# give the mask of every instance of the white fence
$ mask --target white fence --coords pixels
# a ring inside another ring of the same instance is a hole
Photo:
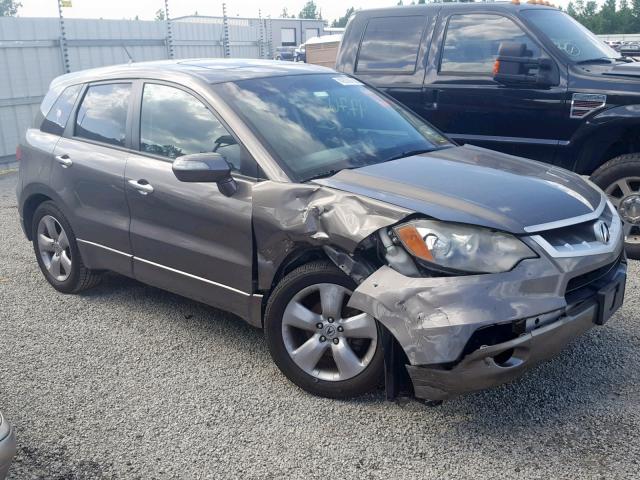
[[[0,163],[15,153],[15,148],[25,130],[32,122],[40,102],[53,78],[65,72],[60,26],[57,18],[16,18],[0,17]],[[169,58],[169,44],[167,40],[167,23],[161,21],[111,20],[65,19],[65,25],[67,54],[70,72],[100,66],[139,61],[155,60]],[[175,58],[224,57],[224,24],[172,22],[171,44]],[[261,43],[267,26],[265,21],[251,20],[237,21],[230,17],[228,41],[231,56],[239,58],[259,58],[261,54],[267,56],[270,49]]]

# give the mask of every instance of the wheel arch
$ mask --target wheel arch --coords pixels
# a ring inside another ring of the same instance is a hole
[[[571,143],[579,145],[573,170],[577,173],[584,175],[590,175],[601,166],[611,159],[623,154],[640,152],[640,105],[617,107],[603,112],[587,122],[575,135]]]
[[[19,198],[19,209],[23,224],[23,229],[28,239],[32,241],[32,233],[31,231],[33,216],[39,205],[46,201],[50,201],[54,202],[57,208],[61,210],[64,215],[69,219],[71,218],[65,205],[55,191],[46,184],[38,183],[33,183],[24,187]]]
[[[289,253],[280,264],[272,278],[270,287],[264,294],[262,302],[263,313],[269,298],[274,289],[277,285],[288,273],[305,264],[319,260],[326,260],[332,262],[321,247],[316,247],[308,246],[298,248]]]
[[[32,226],[34,213],[42,203],[54,200],[50,197],[42,193],[34,193],[25,200],[22,211],[22,216],[23,228],[27,239],[31,241],[33,238]]]

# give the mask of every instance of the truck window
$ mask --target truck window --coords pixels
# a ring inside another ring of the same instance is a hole
[[[357,73],[370,72],[380,72],[411,73],[415,71],[417,57],[427,18],[423,16],[399,16],[397,17],[373,18],[369,20],[360,46],[355,69]]]
[[[447,28],[440,68],[440,73],[470,73],[491,76],[494,64],[501,42],[506,41],[525,43],[532,58],[537,58],[541,56],[540,49],[521,28],[508,18],[493,14],[468,14],[466,15],[451,15]]]

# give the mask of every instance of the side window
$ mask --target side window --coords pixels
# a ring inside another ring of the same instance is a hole
[[[224,156],[234,170],[240,171],[242,152],[240,147],[222,124],[204,104],[189,93],[173,87],[157,84],[145,84],[142,102],[140,128],[140,151],[174,159],[180,156],[197,153],[216,152]]]
[[[414,73],[418,54],[427,18],[423,16],[403,16],[401,17],[371,18],[367,24],[358,55],[356,66],[356,73],[381,71],[403,73]]]
[[[130,99],[131,84],[125,83],[90,85],[78,110],[75,127],[75,136],[118,146],[125,146],[127,112]]]
[[[74,85],[65,89],[55,102],[48,112],[39,129],[44,132],[60,136],[63,134],[65,127],[82,86],[83,85]]]
[[[511,20],[505,17],[493,14],[469,14],[451,16],[446,33],[440,68],[440,72],[458,72],[473,73],[490,76],[496,59],[501,42],[508,41],[524,43],[527,47],[527,51],[532,57],[536,58],[541,56],[540,48]]]

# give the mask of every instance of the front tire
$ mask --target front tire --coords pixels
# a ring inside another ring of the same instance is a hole
[[[610,160],[597,169],[591,176],[591,180],[599,186],[607,195],[618,211],[625,224],[627,234],[625,238],[625,249],[628,257],[634,259],[640,259],[640,152],[618,156]]]
[[[383,372],[383,352],[379,327],[374,319],[367,314],[347,307],[348,300],[356,286],[353,281],[332,264],[326,261],[317,261],[302,266],[289,273],[275,288],[267,304],[265,315],[265,335],[272,358],[286,377],[301,388],[315,395],[332,398],[349,398],[365,394],[380,385]]]
[[[41,270],[47,281],[57,290],[63,293],[76,293],[94,286],[100,281],[101,275],[97,272],[87,269],[82,261],[74,233],[67,219],[53,202],[48,201],[41,204],[34,213],[32,227],[32,241],[36,257]]]

